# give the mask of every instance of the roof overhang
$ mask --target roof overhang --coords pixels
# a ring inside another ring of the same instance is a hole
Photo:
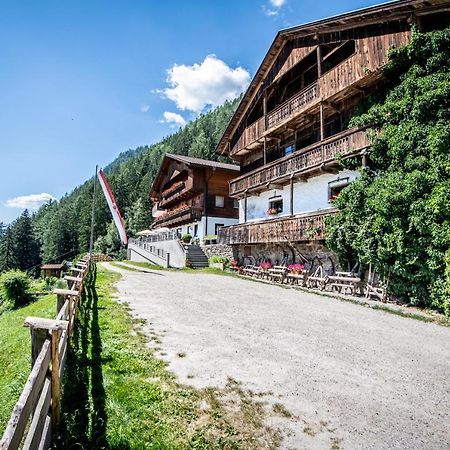
[[[396,0],[396,1],[384,3],[374,6],[357,10],[279,31],[276,36],[238,106],[234,114],[230,120],[216,148],[216,153],[223,155],[229,155],[229,150],[227,143],[253,99],[284,45],[291,39],[328,33],[383,22],[407,18],[414,15],[418,16],[450,9],[450,0]]]

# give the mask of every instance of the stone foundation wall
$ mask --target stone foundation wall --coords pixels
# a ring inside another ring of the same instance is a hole
[[[231,246],[223,244],[211,244],[209,245],[202,245],[200,246],[203,251],[208,258],[208,259],[212,257],[213,256],[222,256],[227,258],[230,259],[233,257],[233,249]]]
[[[341,269],[338,262],[337,256],[321,242],[310,242],[306,243],[291,243],[293,244],[281,243],[255,244],[249,245],[237,245],[233,246],[235,256],[241,265],[258,263],[264,261],[269,261],[276,265],[283,264],[304,263],[306,268],[316,267],[321,264],[326,273],[334,273],[335,270]]]

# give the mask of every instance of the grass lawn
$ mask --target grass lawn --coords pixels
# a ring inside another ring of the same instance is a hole
[[[47,295],[28,305],[18,309],[4,312],[0,315],[0,427],[0,438],[3,433],[13,408],[19,397],[26,381],[31,370],[30,364],[31,358],[31,342],[29,329],[23,327],[24,319],[28,316],[34,316],[52,318],[56,317],[56,297],[53,295]]]
[[[157,358],[147,345],[148,339],[140,330],[142,323],[132,318],[126,306],[117,302],[112,296],[115,282],[120,278],[119,274],[107,271],[98,266],[98,270],[92,274],[86,285],[86,292],[81,304],[77,326],[72,339],[72,352],[68,359],[64,378],[63,423],[55,444],[55,448],[112,449],[241,449],[273,448],[276,444],[277,434],[263,425],[261,401],[252,398],[250,393],[241,390],[238,383],[231,380],[222,393],[212,389],[198,390],[177,384],[172,374],[167,370],[165,362]],[[223,398],[234,403],[227,409]]]

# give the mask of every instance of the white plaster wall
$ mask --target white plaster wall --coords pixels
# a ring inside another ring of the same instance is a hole
[[[163,250],[169,254],[169,263],[170,267],[181,268],[185,266],[185,258],[186,260],[184,249],[180,244],[178,240],[170,240],[168,241],[160,241],[149,243],[152,246]],[[165,266],[166,261],[153,253],[147,251],[143,248],[134,244],[129,243],[128,248],[130,252],[130,259],[133,261],[143,262],[148,261]]]
[[[203,216],[199,221],[186,224],[181,226],[181,235],[188,233],[188,228],[191,227],[190,235],[194,233],[194,225],[197,224],[198,226],[198,230],[197,237],[202,239],[207,235],[215,235],[215,224],[222,224],[225,226],[234,225],[239,223],[238,219],[225,218],[221,217],[208,217],[208,221],[207,225],[208,229],[206,231],[206,218]],[[174,229],[178,229],[175,226]]]
[[[328,183],[331,181],[348,177],[351,182],[359,176],[359,171],[344,170],[336,174],[325,174],[310,178],[305,182],[299,182],[294,184],[294,214],[298,214],[312,212],[330,208],[331,206],[328,202]],[[267,213],[269,206],[269,199],[275,195],[280,196],[283,200],[283,211],[275,217],[285,216],[290,214],[290,186],[286,185],[283,189],[275,189],[263,192],[258,196],[247,196],[247,221],[252,221],[271,218]],[[239,200],[239,223],[244,223],[244,199]]]
[[[215,233],[215,225],[218,224],[222,224],[226,226],[234,225],[239,223],[238,219],[233,218],[215,217],[208,217],[207,230],[205,230],[206,224],[206,218],[202,216],[202,228],[206,231],[204,235],[202,237],[205,235],[214,235]]]

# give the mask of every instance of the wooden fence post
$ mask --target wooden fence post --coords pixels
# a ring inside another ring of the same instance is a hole
[[[71,289],[72,290],[77,288],[78,287],[77,285],[82,283],[82,277],[66,276],[64,278],[67,282],[69,289]]]
[[[55,431],[59,425],[60,421],[61,407],[60,397],[61,393],[60,372],[59,342],[59,339],[61,332],[58,328],[51,331],[51,348],[52,358],[51,381],[51,393],[52,423],[52,427]],[[68,329],[68,337],[70,336],[70,332]]]
[[[56,429],[60,420],[60,395],[61,391],[60,376],[60,362],[59,345],[61,333],[64,331],[69,332],[68,328],[69,322],[65,320],[56,320],[33,317],[28,317],[25,321],[24,326],[30,327],[32,331],[42,331],[45,335],[47,337],[50,331],[51,339],[51,399],[52,421],[53,429]]]
[[[45,341],[48,336],[48,330],[30,327],[31,339],[31,368],[33,368],[36,361],[42,349],[43,345]]]

